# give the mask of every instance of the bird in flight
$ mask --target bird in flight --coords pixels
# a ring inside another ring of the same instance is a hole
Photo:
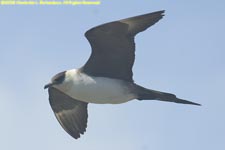
[[[48,88],[50,105],[54,112],[57,119],[66,132],[76,139],[86,131],[88,114],[87,109],[88,103],[105,104],[118,104],[127,102],[134,99],[140,100],[155,100],[179,103],[184,104],[200,105],[200,104],[178,98],[173,94],[167,93],[145,88],[135,83],[132,77],[133,75],[132,69],[135,57],[135,44],[134,39],[135,35],[153,25],[161,19],[164,15],[164,10],[155,12],[107,23],[93,28],[87,31],[85,35],[91,46],[92,50],[91,55],[85,65],[78,69],[72,69],[56,74],[51,80],[49,84],[45,85],[44,89]]]

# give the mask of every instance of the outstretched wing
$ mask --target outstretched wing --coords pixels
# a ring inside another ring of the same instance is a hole
[[[54,112],[57,119],[66,132],[76,139],[80,137],[80,134],[84,134],[85,130],[86,132],[88,114],[87,111],[87,103],[76,100],[66,95],[62,92],[58,90],[55,88],[52,87],[48,89],[49,94],[49,98],[50,104]]]
[[[97,76],[115,78],[125,80],[133,83],[132,75],[133,77],[132,68],[135,57],[135,47],[134,38],[136,34],[146,29],[160,20],[163,16],[164,11],[158,11],[151,13],[147,14],[129,18],[104,24],[93,28],[87,31],[85,35],[89,42],[92,48],[92,52],[90,57],[86,63],[81,69],[84,73],[94,76]]]

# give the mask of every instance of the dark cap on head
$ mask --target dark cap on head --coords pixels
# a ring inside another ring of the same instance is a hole
[[[64,72],[61,72],[57,74],[52,78],[52,82],[45,85],[44,88],[45,89],[51,87],[52,85],[59,84],[63,82],[65,78],[65,75],[66,71],[62,71]]]

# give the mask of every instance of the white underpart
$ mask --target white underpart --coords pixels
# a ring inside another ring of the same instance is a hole
[[[60,85],[54,86],[57,88],[73,98],[82,101],[90,103],[105,104],[114,104],[123,103],[131,100],[136,98],[136,95],[131,92],[128,87],[128,84],[121,80],[108,78],[104,77],[97,77],[89,76],[85,74],[81,73],[78,70],[74,69],[66,72],[66,77],[64,82]]]

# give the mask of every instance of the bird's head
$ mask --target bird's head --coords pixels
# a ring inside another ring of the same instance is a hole
[[[54,86],[56,86],[60,85],[65,81],[66,75],[66,71],[62,71],[64,72],[61,72],[57,74],[52,78],[50,83],[46,84],[44,87],[44,89]]]

